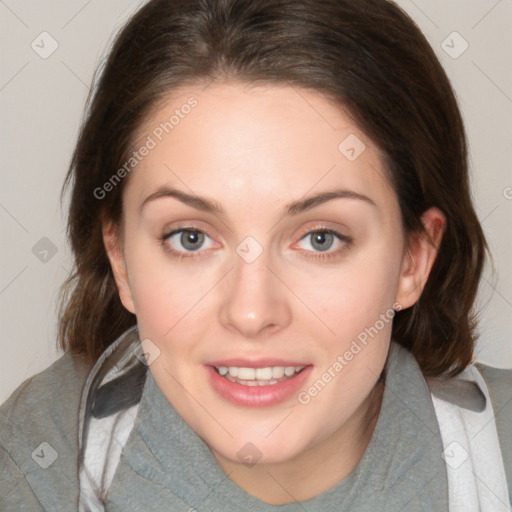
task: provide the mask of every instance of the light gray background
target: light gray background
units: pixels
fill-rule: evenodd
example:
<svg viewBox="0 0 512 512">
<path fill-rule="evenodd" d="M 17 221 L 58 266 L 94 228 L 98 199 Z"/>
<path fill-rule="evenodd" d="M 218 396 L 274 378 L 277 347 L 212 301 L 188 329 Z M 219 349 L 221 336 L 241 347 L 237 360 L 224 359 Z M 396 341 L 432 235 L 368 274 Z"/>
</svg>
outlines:
<svg viewBox="0 0 512 512">
<path fill-rule="evenodd" d="M 0 403 L 26 378 L 42 370 L 61 355 L 56 349 L 56 301 L 59 287 L 73 266 L 64 231 L 65 213 L 58 206 L 59 194 L 77 135 L 84 104 L 95 68 L 116 32 L 142 2 L 121 0 L 58 1 L 0 0 L 0 24 L 2 64 L 0 68 L 1 150 L 0 223 L 1 249 L 0 272 L 0 314 L 1 330 Z M 456 90 L 468 130 L 476 208 L 494 255 L 496 274 L 493 279 L 488 267 L 482 282 L 478 303 L 482 305 L 481 339 L 477 345 L 478 360 L 500 367 L 512 367 L 512 251 L 510 222 L 512 218 L 512 149 L 510 123 L 512 119 L 512 0 L 399 0 L 399 4 L 416 20 L 439 56 Z M 32 47 L 32 42 L 41 52 L 50 50 L 51 40 L 41 32 L 48 32 L 58 45 L 54 53 L 44 60 Z"/>
</svg>

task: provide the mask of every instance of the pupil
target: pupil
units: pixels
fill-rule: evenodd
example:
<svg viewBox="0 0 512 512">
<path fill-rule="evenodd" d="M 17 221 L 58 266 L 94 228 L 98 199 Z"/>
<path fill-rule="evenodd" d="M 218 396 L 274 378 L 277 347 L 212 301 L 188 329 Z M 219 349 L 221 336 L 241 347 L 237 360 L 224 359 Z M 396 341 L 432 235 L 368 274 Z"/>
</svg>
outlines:
<svg viewBox="0 0 512 512">
<path fill-rule="evenodd" d="M 181 236 L 181 242 L 184 247 L 189 250 L 194 250 L 201 246 L 204 239 L 204 234 L 196 231 L 184 231 Z"/>
<path fill-rule="evenodd" d="M 312 239 L 312 244 L 314 248 L 321 251 L 325 251 L 329 249 L 332 245 L 333 239 L 333 234 L 326 232 L 317 232 Z"/>
</svg>

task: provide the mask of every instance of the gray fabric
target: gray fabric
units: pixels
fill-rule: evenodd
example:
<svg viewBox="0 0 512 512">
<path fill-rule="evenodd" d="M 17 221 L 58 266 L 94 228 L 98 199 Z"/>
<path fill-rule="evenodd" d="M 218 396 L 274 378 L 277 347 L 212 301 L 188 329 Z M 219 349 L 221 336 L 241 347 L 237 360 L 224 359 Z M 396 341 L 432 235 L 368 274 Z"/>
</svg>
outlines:
<svg viewBox="0 0 512 512">
<path fill-rule="evenodd" d="M 0 511 L 76 511 L 78 494 L 77 465 L 77 429 L 80 394 L 87 375 L 92 365 L 86 363 L 84 359 L 67 353 L 41 373 L 35 375 L 23 382 L 0 408 Z M 36 450 L 45 441 L 57 454 L 57 458 L 45 469 L 35 461 L 45 464 L 52 460 L 54 453 L 44 445 L 41 449 Z"/>
<path fill-rule="evenodd" d="M 110 491 L 107 510 L 128 512 L 133 510 L 208 511 L 288 511 L 292 510 L 319 511 L 441 511 L 447 510 L 447 483 L 439 431 L 428 388 L 412 355 L 394 343 L 387 365 L 387 377 L 382 408 L 372 440 L 354 472 L 333 488 L 308 501 L 282 506 L 271 506 L 249 495 L 224 475 L 206 445 L 177 414 L 158 388 L 150 371 L 143 392 L 140 410 Z M 77 455 L 77 420 L 80 395 L 90 365 L 78 357 L 65 354 L 45 371 L 25 381 L 0 408 L 0 511 L 77 510 L 78 483 L 76 471 Z M 512 460 L 512 372 L 479 365 L 491 393 L 510 489 Z M 58 454 L 58 458 L 45 470 L 37 464 L 37 448 L 43 442 L 49 443 Z"/>
<path fill-rule="evenodd" d="M 486 397 L 476 382 L 470 382 L 461 378 L 449 379 L 427 378 L 430 390 L 434 395 L 443 400 L 454 404 L 460 407 L 476 412 L 482 412 L 486 406 Z"/>
<path fill-rule="evenodd" d="M 439 430 L 428 388 L 412 355 L 397 344 L 393 344 L 387 366 L 387 378 L 381 411 L 372 440 L 354 472 L 336 486 L 312 499 L 298 503 L 277 506 L 269 505 L 245 492 L 223 473 L 207 446 L 181 418 L 168 402 L 149 373 L 134 428 L 125 448 L 106 503 L 106 509 L 110 511 L 143 510 L 204 511 L 238 512 L 244 510 L 259 512 L 308 510 L 306 511 L 363 511 L 374 510 L 394 512 L 447 511 L 448 494 L 446 470 L 441 454 L 442 448 Z"/>
<path fill-rule="evenodd" d="M 488 366 L 482 363 L 476 363 L 488 387 L 496 419 L 497 430 L 503 457 L 508 486 L 509 495 L 512 504 L 512 370 L 508 369 L 501 369 Z"/>
</svg>

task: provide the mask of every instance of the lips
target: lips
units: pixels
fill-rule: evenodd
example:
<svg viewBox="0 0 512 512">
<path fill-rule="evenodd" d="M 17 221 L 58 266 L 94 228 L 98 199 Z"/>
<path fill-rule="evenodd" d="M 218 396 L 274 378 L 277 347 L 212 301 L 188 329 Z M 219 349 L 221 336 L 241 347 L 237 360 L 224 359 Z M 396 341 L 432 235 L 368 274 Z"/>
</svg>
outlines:
<svg viewBox="0 0 512 512">
<path fill-rule="evenodd" d="M 271 359 L 259 360 L 258 362 L 241 359 L 230 359 L 216 362 L 213 364 L 204 366 L 212 389 L 222 398 L 235 405 L 245 407 L 265 407 L 276 405 L 293 398 L 307 381 L 313 369 L 313 365 L 302 365 L 296 361 Z M 289 377 L 285 376 L 276 380 L 260 382 L 256 381 L 238 381 L 228 375 L 222 376 L 216 368 L 216 364 L 225 368 L 228 363 L 232 367 L 246 364 L 245 368 L 260 368 L 259 365 L 274 366 L 279 365 L 292 365 L 305 366 L 302 370 Z"/>
</svg>

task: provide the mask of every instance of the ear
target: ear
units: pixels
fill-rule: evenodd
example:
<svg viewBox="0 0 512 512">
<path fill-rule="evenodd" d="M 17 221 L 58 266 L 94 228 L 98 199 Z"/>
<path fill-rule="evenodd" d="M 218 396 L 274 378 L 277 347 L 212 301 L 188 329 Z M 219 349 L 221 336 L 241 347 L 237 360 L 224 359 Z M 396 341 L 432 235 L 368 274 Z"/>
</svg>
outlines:
<svg viewBox="0 0 512 512">
<path fill-rule="evenodd" d="M 432 267 L 437 256 L 437 252 L 441 242 L 446 226 L 446 218 L 442 212 L 436 207 L 432 207 L 422 214 L 421 220 L 431 240 L 424 233 L 412 235 L 408 241 L 404 250 L 401 270 L 399 280 L 396 298 L 396 302 L 401 305 L 401 309 L 405 309 L 415 304 L 420 297 L 429 276 Z"/>
<path fill-rule="evenodd" d="M 104 245 L 108 256 L 121 302 L 126 309 L 135 315 L 135 308 L 130 286 L 125 262 L 121 248 L 121 241 L 117 226 L 113 221 L 106 221 L 102 223 L 102 233 Z"/>
</svg>

